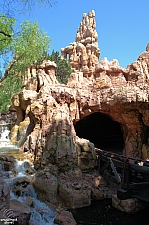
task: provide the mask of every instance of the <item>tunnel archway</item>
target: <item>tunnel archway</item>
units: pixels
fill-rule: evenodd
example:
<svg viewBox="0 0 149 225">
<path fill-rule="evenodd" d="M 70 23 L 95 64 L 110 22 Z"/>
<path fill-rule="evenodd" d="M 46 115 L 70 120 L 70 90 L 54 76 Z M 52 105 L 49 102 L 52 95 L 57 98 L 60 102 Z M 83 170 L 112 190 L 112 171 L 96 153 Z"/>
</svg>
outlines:
<svg viewBox="0 0 149 225">
<path fill-rule="evenodd" d="M 74 125 L 76 133 L 78 137 L 87 139 L 92 142 L 94 143 L 95 147 L 108 151 L 116 152 L 117 153 L 121 153 L 123 152 L 124 144 L 123 134 L 122 132 L 120 123 L 117 122 L 112 120 L 111 117 L 99 112 L 97 112 L 85 117 Z"/>
</svg>

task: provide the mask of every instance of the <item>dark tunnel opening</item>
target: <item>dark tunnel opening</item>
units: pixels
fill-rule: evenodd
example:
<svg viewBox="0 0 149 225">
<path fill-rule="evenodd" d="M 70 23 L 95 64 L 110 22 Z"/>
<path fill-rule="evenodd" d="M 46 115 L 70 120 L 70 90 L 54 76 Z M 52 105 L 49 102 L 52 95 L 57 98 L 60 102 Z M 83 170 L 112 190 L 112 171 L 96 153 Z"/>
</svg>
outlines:
<svg viewBox="0 0 149 225">
<path fill-rule="evenodd" d="M 122 154 L 124 146 L 124 141 L 120 123 L 114 121 L 108 116 L 99 112 L 97 112 L 88 116 L 77 122 L 74 126 L 75 126 L 75 130 L 78 137 L 87 139 L 92 142 L 94 143 L 95 147 L 108 151 L 111 151 L 116 153 L 120 153 Z"/>
</svg>

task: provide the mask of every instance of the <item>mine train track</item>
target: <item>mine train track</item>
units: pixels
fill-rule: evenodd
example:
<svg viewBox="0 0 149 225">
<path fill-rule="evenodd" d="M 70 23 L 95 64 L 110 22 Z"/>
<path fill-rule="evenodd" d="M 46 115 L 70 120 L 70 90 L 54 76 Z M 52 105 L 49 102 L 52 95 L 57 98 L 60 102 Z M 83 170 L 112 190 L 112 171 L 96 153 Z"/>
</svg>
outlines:
<svg viewBox="0 0 149 225">
<path fill-rule="evenodd" d="M 127 199 L 131 197 L 134 197 L 138 199 L 149 203 L 149 161 L 147 161 L 137 158 L 129 157 L 121 155 L 111 152 L 95 148 L 96 154 L 97 154 L 98 164 L 98 168 L 99 172 L 107 181 L 111 181 L 117 184 L 118 188 L 117 191 L 117 195 L 119 199 L 123 200 Z"/>
</svg>

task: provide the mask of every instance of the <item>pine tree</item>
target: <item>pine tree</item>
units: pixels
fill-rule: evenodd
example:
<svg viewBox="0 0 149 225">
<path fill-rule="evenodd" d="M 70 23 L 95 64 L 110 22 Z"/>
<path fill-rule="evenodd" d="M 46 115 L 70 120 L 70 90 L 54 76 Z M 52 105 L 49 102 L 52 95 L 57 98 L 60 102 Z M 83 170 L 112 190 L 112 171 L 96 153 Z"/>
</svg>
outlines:
<svg viewBox="0 0 149 225">
<path fill-rule="evenodd" d="M 56 77 L 59 82 L 65 84 L 67 84 L 68 80 L 69 77 L 72 72 L 74 72 L 74 71 L 71 67 L 70 63 L 65 59 L 62 59 L 61 56 L 60 56 L 58 51 L 54 52 L 54 50 L 53 50 L 51 55 L 48 55 L 47 58 L 48 59 L 55 62 L 57 66 L 56 71 Z"/>
</svg>

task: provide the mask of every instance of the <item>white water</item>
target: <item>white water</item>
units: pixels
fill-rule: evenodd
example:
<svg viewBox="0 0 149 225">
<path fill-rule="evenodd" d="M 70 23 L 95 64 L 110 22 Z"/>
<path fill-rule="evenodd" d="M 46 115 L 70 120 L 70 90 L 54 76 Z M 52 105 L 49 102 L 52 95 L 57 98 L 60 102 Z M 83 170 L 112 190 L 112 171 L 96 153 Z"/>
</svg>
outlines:
<svg viewBox="0 0 149 225">
<path fill-rule="evenodd" d="M 15 170 L 19 173 L 15 174 L 13 172 L 14 177 L 10 178 L 8 178 L 8 174 L 10 171 L 9 172 L 5 171 L 1 167 L 1 171 L 3 174 L 4 179 L 7 181 L 10 187 L 10 199 L 16 199 L 21 202 L 25 204 L 27 196 L 31 197 L 33 201 L 33 206 L 29 207 L 31 208 L 31 215 L 29 223 L 32 225 L 55 225 L 54 220 L 56 215 L 45 203 L 40 201 L 35 190 L 32 185 L 28 185 L 26 188 L 28 194 L 20 196 L 19 197 L 14 194 L 12 190 L 13 188 L 13 180 L 18 179 L 16 178 L 23 177 L 27 176 L 30 177 L 35 175 L 26 175 L 25 172 L 27 169 L 25 162 L 26 161 L 16 160 Z M 10 132 L 8 124 L 0 124 L 0 154 L 1 154 L 6 156 L 11 154 L 11 155 L 15 154 L 19 152 L 17 147 L 11 144 L 11 143 L 9 139 L 9 134 Z M 33 164 L 32 167 L 33 169 Z"/>
<path fill-rule="evenodd" d="M 8 141 L 9 139 L 8 140 L 9 134 L 10 132 L 6 126 L 2 125 L 1 131 L 1 135 L 0 140 L 3 141 Z"/>
<path fill-rule="evenodd" d="M 9 137 L 10 131 L 10 127 L 9 129 L 10 124 L 4 123 L 2 124 L 0 124 L 0 154 L 3 154 L 11 150 L 12 149 L 13 149 L 17 150 L 18 148 L 17 146 L 13 145 L 10 141 Z"/>
<path fill-rule="evenodd" d="M 25 172 L 27 168 L 26 169 L 24 161 L 20 160 L 17 160 L 16 162 L 16 166 L 15 167 L 18 172 L 17 177 L 21 177 L 26 176 L 25 173 Z"/>
<path fill-rule="evenodd" d="M 26 170 L 25 161 L 18 161 L 17 159 L 15 168 L 18 172 L 18 173 L 15 177 L 11 178 L 6 178 L 7 182 L 9 183 L 10 189 L 10 200 L 15 199 L 25 204 L 27 196 L 29 196 L 31 197 L 33 201 L 33 205 L 31 208 L 31 214 L 30 221 L 29 221 L 31 225 L 53 225 L 55 224 L 54 221 L 56 215 L 45 203 L 40 201 L 35 190 L 32 186 L 33 185 L 29 185 L 25 188 L 27 189 L 27 194 L 22 194 L 24 195 L 20 196 L 19 197 L 14 194 L 12 190 L 13 186 L 13 180 L 15 180 L 17 178 L 26 176 L 30 177 L 35 175 L 26 175 L 24 174 Z"/>
</svg>

